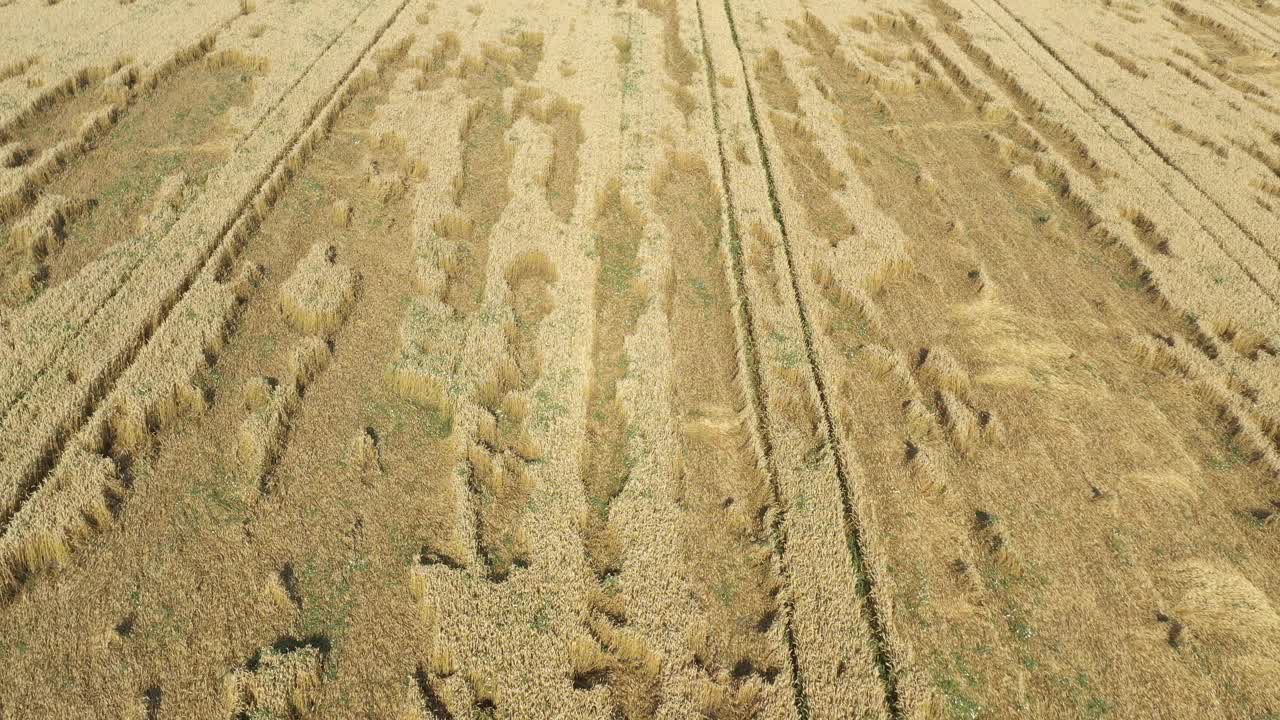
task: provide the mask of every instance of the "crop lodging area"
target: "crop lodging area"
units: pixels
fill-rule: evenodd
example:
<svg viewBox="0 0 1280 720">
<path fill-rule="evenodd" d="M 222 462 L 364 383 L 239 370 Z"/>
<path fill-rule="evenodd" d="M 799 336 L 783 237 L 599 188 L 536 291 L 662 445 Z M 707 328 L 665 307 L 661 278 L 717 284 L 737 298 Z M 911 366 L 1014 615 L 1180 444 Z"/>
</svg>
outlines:
<svg viewBox="0 0 1280 720">
<path fill-rule="evenodd" d="M 499 0 L 0 0 L 0 718 L 748 719 L 1280 718 L 1280 2 L 1272 0 Z"/>
</svg>

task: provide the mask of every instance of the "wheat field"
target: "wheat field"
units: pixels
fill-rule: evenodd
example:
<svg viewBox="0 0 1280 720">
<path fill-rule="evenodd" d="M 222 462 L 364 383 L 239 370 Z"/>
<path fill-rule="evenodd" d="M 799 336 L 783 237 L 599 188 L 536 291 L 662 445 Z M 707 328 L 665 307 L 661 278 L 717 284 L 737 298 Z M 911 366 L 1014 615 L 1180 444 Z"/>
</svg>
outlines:
<svg viewBox="0 0 1280 720">
<path fill-rule="evenodd" d="M 741 719 L 1280 718 L 1280 2 L 1272 0 L 479 0 L 0 0 L 0 718 Z"/>
</svg>

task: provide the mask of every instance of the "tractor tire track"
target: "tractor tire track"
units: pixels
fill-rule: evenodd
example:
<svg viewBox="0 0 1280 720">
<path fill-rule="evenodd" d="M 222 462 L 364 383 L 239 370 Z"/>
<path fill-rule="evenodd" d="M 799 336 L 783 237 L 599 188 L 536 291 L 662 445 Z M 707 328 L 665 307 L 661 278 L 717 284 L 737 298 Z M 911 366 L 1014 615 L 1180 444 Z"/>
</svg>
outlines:
<svg viewBox="0 0 1280 720">
<path fill-rule="evenodd" d="M 814 346 L 812 325 L 804 303 L 784 213 L 781 204 L 769 154 L 763 137 L 746 59 L 737 29 L 731 0 L 724 0 L 724 8 L 729 24 L 731 36 L 739 57 L 743 75 L 747 80 L 745 88 L 749 115 L 763 166 L 771 207 L 782 238 L 782 246 L 787 263 L 789 279 L 800 319 L 806 356 L 817 391 L 827 439 L 832 449 L 839 483 L 846 535 L 851 538 L 849 551 L 859 586 L 864 590 L 866 618 L 871 629 L 872 650 L 876 664 L 881 670 L 880 677 L 884 685 L 885 702 L 892 718 L 902 717 L 896 680 L 890 663 L 885 622 L 878 608 L 873 579 L 867 572 L 861 559 L 867 555 L 865 534 L 853 502 L 853 493 L 835 426 L 825 378 Z"/>
</svg>

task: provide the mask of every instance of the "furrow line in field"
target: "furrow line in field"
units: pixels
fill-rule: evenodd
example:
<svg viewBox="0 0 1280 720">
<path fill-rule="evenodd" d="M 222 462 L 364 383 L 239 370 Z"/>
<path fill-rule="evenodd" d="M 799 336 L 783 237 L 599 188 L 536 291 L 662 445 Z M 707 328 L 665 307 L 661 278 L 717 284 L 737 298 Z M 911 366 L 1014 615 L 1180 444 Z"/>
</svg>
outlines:
<svg viewBox="0 0 1280 720">
<path fill-rule="evenodd" d="M 724 134 L 720 114 L 714 59 L 708 44 L 701 0 L 695 0 L 707 85 L 711 98 L 711 112 L 721 173 L 721 182 L 727 208 L 728 247 L 734 281 L 732 291 L 737 308 L 738 326 L 742 339 L 742 356 L 747 369 L 747 376 L 758 438 L 762 445 L 770 487 L 777 510 L 773 517 L 771 533 L 782 576 L 789 582 L 791 577 L 784 532 L 786 512 L 770 435 L 768 416 L 762 398 L 758 350 L 750 301 L 743 280 L 745 272 L 742 256 L 742 245 L 728 163 L 724 147 Z M 785 635 L 793 679 L 792 684 L 796 709 L 801 719 L 810 717 L 803 673 L 799 664 L 794 626 L 794 603 L 789 598 L 785 603 Z"/>
<path fill-rule="evenodd" d="M 1000 0 L 991 0 L 1010 18 L 1079 83 L 1091 93 L 1096 100 L 1118 119 L 1162 161 L 1174 170 L 1202 196 L 1210 202 L 1237 230 L 1251 241 L 1280 269 L 1280 260 L 1273 251 L 1226 209 L 1219 200 L 1211 195 L 1127 116 L 1113 104 L 1073 66 L 1065 61 L 1048 43 Z M 1244 264 L 1237 260 L 1241 268 L 1260 289 L 1274 301 L 1278 301 L 1272 290 L 1260 283 L 1256 277 Z M 982 2 L 974 2 L 998 26 L 998 21 Z M 1208 228 L 1204 228 L 1212 235 L 1217 236 Z"/>
<path fill-rule="evenodd" d="M 723 0 L 732 39 L 738 54 L 746 84 L 745 88 L 749 115 L 762 161 L 771 206 L 782 237 L 782 246 L 787 263 L 789 278 L 801 324 L 806 356 L 817 391 L 828 441 L 832 447 L 837 477 L 840 485 L 846 534 L 851 540 L 849 549 L 858 582 L 865 590 L 862 594 L 872 634 L 871 639 L 876 664 L 882 671 L 886 703 L 892 717 L 902 717 L 893 667 L 889 661 L 885 624 L 878 609 L 873 582 L 861 560 L 866 554 L 864 534 L 852 500 L 850 485 L 838 436 L 835 431 L 829 395 L 813 342 L 813 330 L 803 299 L 784 214 L 780 202 L 775 179 L 760 124 L 747 62 L 737 30 L 731 0 Z"/>
</svg>

